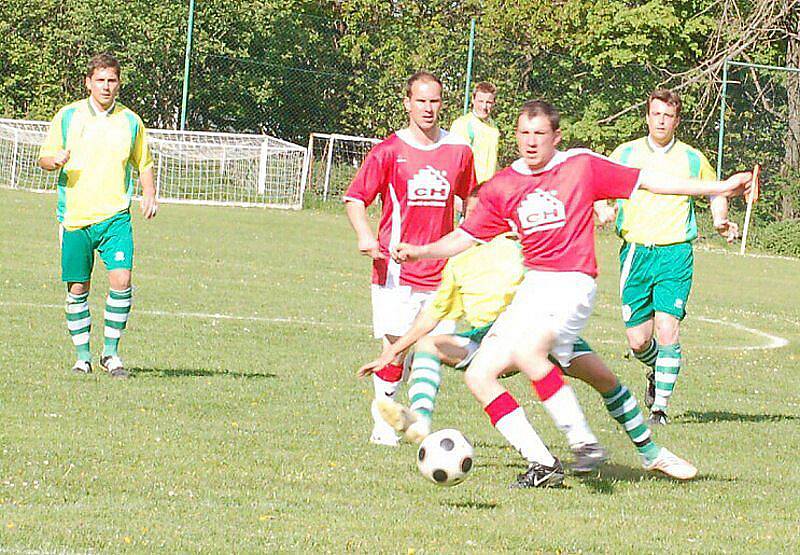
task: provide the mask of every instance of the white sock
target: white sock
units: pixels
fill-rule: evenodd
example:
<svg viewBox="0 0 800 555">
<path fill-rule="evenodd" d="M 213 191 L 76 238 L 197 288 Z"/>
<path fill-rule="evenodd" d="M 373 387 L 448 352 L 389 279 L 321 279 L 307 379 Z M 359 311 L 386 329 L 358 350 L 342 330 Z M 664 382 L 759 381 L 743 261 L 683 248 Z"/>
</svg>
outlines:
<svg viewBox="0 0 800 555">
<path fill-rule="evenodd" d="M 553 466 L 556 461 L 528 420 L 522 408 L 519 407 L 501 418 L 496 422 L 495 427 L 516 450 L 527 460 L 532 463 L 537 462 L 547 466 Z"/>
<path fill-rule="evenodd" d="M 556 425 L 566 436 L 571 448 L 581 444 L 598 443 L 597 437 L 593 434 L 583 413 L 573 389 L 568 385 L 564 384 L 556 393 L 543 402 L 544 406 Z"/>
</svg>

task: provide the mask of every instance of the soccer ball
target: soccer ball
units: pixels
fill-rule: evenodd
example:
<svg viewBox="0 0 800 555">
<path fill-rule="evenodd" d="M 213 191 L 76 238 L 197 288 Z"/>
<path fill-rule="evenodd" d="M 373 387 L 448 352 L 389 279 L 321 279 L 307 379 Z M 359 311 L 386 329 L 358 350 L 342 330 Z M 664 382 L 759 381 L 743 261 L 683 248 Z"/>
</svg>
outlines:
<svg viewBox="0 0 800 555">
<path fill-rule="evenodd" d="M 462 433 L 454 429 L 443 429 L 429 435 L 421 442 L 417 455 L 417 464 L 422 475 L 438 485 L 453 486 L 462 482 L 468 475 L 473 465 L 474 452 L 472 446 Z"/>
</svg>

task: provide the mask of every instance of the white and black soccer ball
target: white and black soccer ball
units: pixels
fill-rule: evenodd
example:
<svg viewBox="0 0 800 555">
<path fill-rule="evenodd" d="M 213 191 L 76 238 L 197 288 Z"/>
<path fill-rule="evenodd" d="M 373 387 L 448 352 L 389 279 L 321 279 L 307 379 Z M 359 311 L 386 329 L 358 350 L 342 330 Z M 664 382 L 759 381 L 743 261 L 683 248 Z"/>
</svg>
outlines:
<svg viewBox="0 0 800 555">
<path fill-rule="evenodd" d="M 454 486 L 465 480 L 473 466 L 474 452 L 472 445 L 460 431 L 453 429 L 443 429 L 428 435 L 420 444 L 417 455 L 417 464 L 422 475 L 438 485 L 449 486 Z"/>
</svg>

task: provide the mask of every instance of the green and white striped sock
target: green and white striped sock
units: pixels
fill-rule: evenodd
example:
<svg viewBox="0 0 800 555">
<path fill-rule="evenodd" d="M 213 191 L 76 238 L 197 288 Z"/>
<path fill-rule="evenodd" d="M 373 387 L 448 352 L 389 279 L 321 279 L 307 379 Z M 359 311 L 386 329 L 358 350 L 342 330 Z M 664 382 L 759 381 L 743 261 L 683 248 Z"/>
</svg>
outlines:
<svg viewBox="0 0 800 555">
<path fill-rule="evenodd" d="M 655 338 L 651 338 L 651 342 L 647 348 L 640 352 L 632 351 L 635 358 L 650 368 L 654 368 L 657 360 L 658 352 L 658 346 Z"/>
<path fill-rule="evenodd" d="M 610 391 L 602 394 L 607 409 L 610 415 L 621 425 L 643 459 L 649 463 L 657 457 L 660 449 L 653 441 L 651 431 L 647 425 L 635 398 L 623 384 L 618 383 L 616 387 Z"/>
<path fill-rule="evenodd" d="M 410 410 L 430 422 L 441 380 L 440 372 L 441 362 L 439 358 L 430 353 L 414 352 L 409 383 L 408 395 L 410 403 Z"/>
<path fill-rule="evenodd" d="M 91 363 L 90 341 L 91 319 L 88 300 L 89 292 L 79 295 L 74 295 L 68 291 L 66 301 L 66 317 L 68 329 L 73 343 L 76 349 L 77 358 Z"/>
<path fill-rule="evenodd" d="M 132 299 L 132 287 L 124 290 L 118 290 L 110 289 L 106 302 L 104 316 L 105 320 L 104 331 L 104 345 L 103 356 L 118 356 L 118 347 L 122 332 L 125 329 L 131 307 Z"/>
<path fill-rule="evenodd" d="M 670 345 L 659 345 L 658 352 L 658 356 L 655 368 L 655 401 L 652 408 L 653 412 L 657 410 L 666 412 L 670 396 L 672 395 L 678 376 L 681 364 L 681 349 L 680 344 L 676 344 Z"/>
</svg>

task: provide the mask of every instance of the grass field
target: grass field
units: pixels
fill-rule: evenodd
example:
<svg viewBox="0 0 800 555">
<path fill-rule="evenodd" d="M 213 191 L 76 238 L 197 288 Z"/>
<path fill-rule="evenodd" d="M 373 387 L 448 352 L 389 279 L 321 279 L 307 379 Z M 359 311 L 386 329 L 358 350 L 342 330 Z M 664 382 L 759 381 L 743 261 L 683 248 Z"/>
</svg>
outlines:
<svg viewBox="0 0 800 555">
<path fill-rule="evenodd" d="M 477 467 L 467 482 L 449 490 L 424 482 L 416 470 L 412 445 L 394 449 L 368 445 L 370 384 L 354 378 L 355 369 L 377 351 L 369 330 L 368 262 L 357 254 L 344 216 L 327 210 L 295 212 L 165 205 L 153 223 L 134 217 L 136 240 L 135 303 L 121 352 L 135 377 L 120 382 L 98 372 L 85 378 L 67 371 L 74 358 L 63 320 L 53 196 L 0 190 L 0 447 L 0 553 L 147 552 L 340 552 L 433 553 L 545 552 L 794 553 L 800 551 L 800 392 L 800 260 L 742 257 L 716 250 L 698 249 L 695 286 L 682 335 L 686 361 L 672 406 L 673 424 L 657 432 L 656 439 L 699 466 L 701 476 L 689 484 L 674 483 L 642 472 L 637 456 L 593 392 L 581 383 L 575 386 L 596 433 L 612 452 L 612 460 L 596 477 L 568 477 L 562 490 L 508 491 L 507 484 L 524 467 L 471 398 L 456 373 L 446 370 L 435 425 L 460 428 L 476 445 Z M 624 357 L 623 329 L 617 317 L 615 238 L 605 235 L 599 239 L 601 274 L 598 305 L 585 335 L 639 397 L 645 372 Z M 507 383 L 557 456 L 569 459 L 567 446 L 520 377 Z M 92 297 L 95 353 L 102 342 L 102 305 L 107 287 L 101 268 Z"/>
</svg>

